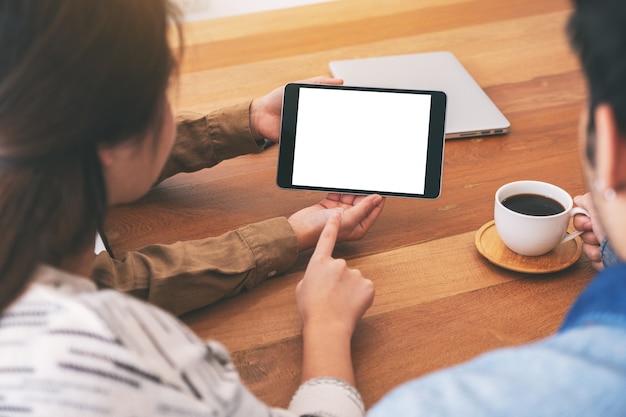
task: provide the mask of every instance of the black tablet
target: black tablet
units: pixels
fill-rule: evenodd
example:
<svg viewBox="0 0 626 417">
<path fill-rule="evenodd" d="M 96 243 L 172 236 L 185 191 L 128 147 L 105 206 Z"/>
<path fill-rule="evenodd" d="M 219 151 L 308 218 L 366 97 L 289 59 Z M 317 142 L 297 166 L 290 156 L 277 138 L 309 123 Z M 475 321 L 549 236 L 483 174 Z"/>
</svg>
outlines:
<svg viewBox="0 0 626 417">
<path fill-rule="evenodd" d="M 277 183 L 280 188 L 363 194 L 374 194 L 418 198 L 436 198 L 440 195 L 443 160 L 446 96 L 444 92 L 292 83 L 285 85 L 282 116 L 277 176 Z"/>
</svg>

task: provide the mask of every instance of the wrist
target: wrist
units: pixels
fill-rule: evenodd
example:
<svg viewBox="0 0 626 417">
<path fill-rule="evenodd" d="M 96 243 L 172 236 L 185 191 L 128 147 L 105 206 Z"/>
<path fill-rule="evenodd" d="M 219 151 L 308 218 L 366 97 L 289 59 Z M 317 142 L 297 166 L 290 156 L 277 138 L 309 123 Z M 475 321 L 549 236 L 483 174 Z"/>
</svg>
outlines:
<svg viewBox="0 0 626 417">
<path fill-rule="evenodd" d="M 293 216 L 286 219 L 293 230 L 298 244 L 298 251 L 301 252 L 308 249 L 312 248 L 316 244 L 316 240 L 310 236 L 310 233 L 307 233 L 307 228 L 302 226 L 299 222 L 293 219 Z"/>
<path fill-rule="evenodd" d="M 252 100 L 249 106 L 249 123 L 250 131 L 254 140 L 258 143 L 262 141 L 264 142 L 264 138 L 259 131 L 257 127 L 259 118 L 258 114 L 258 104 L 256 100 Z"/>
<path fill-rule="evenodd" d="M 302 333 L 304 338 L 314 339 L 320 337 L 327 338 L 331 338 L 334 340 L 344 340 L 349 342 L 351 340 L 355 326 L 351 324 L 344 318 L 339 319 L 331 317 L 319 316 L 319 317 L 303 319 L 303 328 Z"/>
<path fill-rule="evenodd" d="M 303 362 L 301 378 L 303 382 L 316 377 L 333 377 L 341 379 L 354 386 L 355 384 L 354 374 L 351 357 L 351 332 L 346 332 L 339 328 L 333 329 L 333 326 L 306 326 L 303 330 Z"/>
</svg>

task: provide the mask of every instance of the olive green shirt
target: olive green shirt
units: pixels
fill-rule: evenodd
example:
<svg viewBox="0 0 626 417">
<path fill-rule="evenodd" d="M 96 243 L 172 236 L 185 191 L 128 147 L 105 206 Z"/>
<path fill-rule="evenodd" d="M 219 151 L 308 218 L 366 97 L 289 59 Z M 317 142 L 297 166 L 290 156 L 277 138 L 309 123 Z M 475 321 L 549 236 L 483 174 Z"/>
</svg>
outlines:
<svg viewBox="0 0 626 417">
<path fill-rule="evenodd" d="M 99 286 L 112 288 L 131 293 L 178 315 L 207 305 L 225 297 L 237 294 L 243 289 L 250 289 L 266 279 L 281 273 L 294 264 L 298 254 L 297 239 L 286 218 L 282 217 L 254 223 L 222 235 L 198 240 L 179 242 L 169 245 L 156 244 L 120 254 L 113 258 L 105 251 L 96 256 L 91 276 Z M 245 154 L 260 152 L 263 148 L 253 139 L 249 124 L 249 103 L 222 109 L 205 115 L 191 114 L 181 114 L 177 119 L 177 136 L 175 145 L 158 181 L 180 172 L 191 172 L 213 166 L 224 160 Z"/>
</svg>

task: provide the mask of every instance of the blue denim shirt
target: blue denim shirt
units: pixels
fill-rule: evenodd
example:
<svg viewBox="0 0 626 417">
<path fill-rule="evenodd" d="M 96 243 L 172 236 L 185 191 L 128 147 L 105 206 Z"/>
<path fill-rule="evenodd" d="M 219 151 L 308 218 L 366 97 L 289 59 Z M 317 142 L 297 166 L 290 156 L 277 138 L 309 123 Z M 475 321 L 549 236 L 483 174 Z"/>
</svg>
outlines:
<svg viewBox="0 0 626 417">
<path fill-rule="evenodd" d="M 626 416 L 626 264 L 618 264 L 601 272 L 575 302 L 558 332 L 554 335 L 539 342 L 518 347 L 502 349 L 487 353 L 469 362 L 437 372 L 404 384 L 392 391 L 370 410 L 368 417 L 467 416 L 522 416 L 526 417 L 557 416 Z"/>
<path fill-rule="evenodd" d="M 612 266 L 620 262 L 620 261 L 617 255 L 610 244 L 608 238 L 605 237 L 602 241 L 600 247 L 601 260 L 605 268 L 606 267 Z"/>
</svg>

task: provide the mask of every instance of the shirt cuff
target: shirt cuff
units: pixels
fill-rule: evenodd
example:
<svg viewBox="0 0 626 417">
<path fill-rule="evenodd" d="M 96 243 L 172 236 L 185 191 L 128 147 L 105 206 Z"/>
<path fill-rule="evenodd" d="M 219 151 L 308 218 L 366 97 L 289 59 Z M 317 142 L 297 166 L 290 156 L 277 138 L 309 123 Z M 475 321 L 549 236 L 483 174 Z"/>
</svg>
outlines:
<svg viewBox="0 0 626 417">
<path fill-rule="evenodd" d="M 222 161 L 228 159 L 241 155 L 260 152 L 264 146 L 264 141 L 258 141 L 253 137 L 250 126 L 250 102 L 247 102 L 223 108 L 210 113 L 205 116 L 208 135 L 211 139 L 213 149 L 218 160 Z"/>
<path fill-rule="evenodd" d="M 238 232 L 250 249 L 256 261 L 256 269 L 257 283 L 267 278 L 270 278 L 284 271 L 294 264 L 298 255 L 298 247 L 297 238 L 292 228 L 287 219 L 283 217 L 279 217 L 264 221 L 251 224 L 238 229 Z"/>
<path fill-rule="evenodd" d="M 289 410 L 297 415 L 316 415 L 332 417 L 360 417 L 364 416 L 364 404 L 360 395 L 354 387 L 341 379 L 328 377 L 318 377 L 310 380 L 301 385 L 294 395 L 289 406 Z"/>
<path fill-rule="evenodd" d="M 602 262 L 605 267 L 609 267 L 621 263 L 618 257 L 611 246 L 606 236 L 602 241 L 600 247 L 600 253 Z"/>
<path fill-rule="evenodd" d="M 192 172 L 214 166 L 225 160 L 242 155 L 261 152 L 265 145 L 265 141 L 256 141 L 253 137 L 250 127 L 249 112 L 250 103 L 244 103 L 214 111 L 206 115 L 189 112 L 179 113 L 176 118 L 177 130 L 177 137 L 169 158 L 159 178 L 157 183 L 173 175 L 183 172 Z"/>
</svg>

